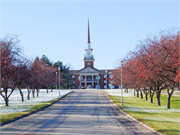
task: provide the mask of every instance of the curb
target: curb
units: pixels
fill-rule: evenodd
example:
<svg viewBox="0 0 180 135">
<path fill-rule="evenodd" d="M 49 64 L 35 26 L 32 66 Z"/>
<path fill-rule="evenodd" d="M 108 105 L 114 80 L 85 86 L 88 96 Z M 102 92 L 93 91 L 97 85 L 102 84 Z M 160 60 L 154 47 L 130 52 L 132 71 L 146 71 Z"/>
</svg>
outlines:
<svg viewBox="0 0 180 135">
<path fill-rule="evenodd" d="M 5 122 L 1 124 L 0 125 L 1 126 L 5 125 L 20 119 L 28 116 L 40 111 L 45 109 L 49 107 L 50 106 L 51 106 L 57 102 L 62 99 L 66 96 L 73 92 L 73 91 L 70 92 L 64 95 L 57 100 L 55 101 L 51 104 L 41 109 L 30 113 L 17 118 L 15 118 L 6 122 Z"/>
<path fill-rule="evenodd" d="M 107 94 L 105 91 L 104 92 L 109 99 L 115 106 L 118 110 L 127 116 L 135 121 L 149 130 L 158 135 L 165 135 L 161 133 L 146 125 L 133 117 L 121 110 L 111 99 Z"/>
</svg>

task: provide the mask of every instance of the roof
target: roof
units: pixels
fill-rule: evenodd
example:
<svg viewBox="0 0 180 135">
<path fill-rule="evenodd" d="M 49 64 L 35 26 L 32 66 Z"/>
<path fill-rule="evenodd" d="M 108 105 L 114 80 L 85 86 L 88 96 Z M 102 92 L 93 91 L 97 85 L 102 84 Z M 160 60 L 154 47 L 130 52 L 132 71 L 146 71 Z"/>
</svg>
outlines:
<svg viewBox="0 0 180 135">
<path fill-rule="evenodd" d="M 83 68 L 79 70 L 72 70 L 72 74 L 77 74 L 83 70 L 87 68 L 90 68 L 95 70 L 101 73 L 103 72 L 95 68 L 89 67 L 84 68 L 86 67 Z"/>
<path fill-rule="evenodd" d="M 113 72 L 115 70 L 113 69 L 101 69 L 103 70 L 99 70 L 101 71 L 105 73 L 107 72 L 105 71 L 109 72 Z"/>
<path fill-rule="evenodd" d="M 92 68 L 93 69 L 101 73 L 107 74 L 106 73 L 107 70 L 109 72 L 107 73 L 112 72 L 115 70 L 113 69 L 105 69 L 99 70 L 95 68 L 90 67 L 86 67 L 86 68 L 83 68 L 79 70 L 70 70 L 70 72 L 68 73 L 73 74 L 77 74 L 83 70 L 87 68 Z"/>
<path fill-rule="evenodd" d="M 69 74 L 73 74 L 77 72 L 78 71 L 80 70 L 69 70 Z"/>
</svg>

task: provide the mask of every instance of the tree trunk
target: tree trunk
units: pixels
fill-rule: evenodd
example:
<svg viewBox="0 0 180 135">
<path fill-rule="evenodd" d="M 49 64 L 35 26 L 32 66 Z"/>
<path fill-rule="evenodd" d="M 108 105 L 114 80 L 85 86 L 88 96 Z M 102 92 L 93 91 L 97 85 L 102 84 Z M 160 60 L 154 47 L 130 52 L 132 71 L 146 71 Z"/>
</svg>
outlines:
<svg viewBox="0 0 180 135">
<path fill-rule="evenodd" d="M 168 95 L 167 104 L 167 109 L 170 109 L 170 100 L 172 95 L 174 91 L 174 84 L 172 85 L 172 89 L 170 93 L 168 88 L 167 91 Z"/>
<path fill-rule="evenodd" d="M 157 103 L 160 107 L 161 105 L 160 100 L 160 96 L 158 96 Z"/>
<path fill-rule="evenodd" d="M 29 85 L 27 88 L 28 93 L 27 94 L 27 99 L 30 100 L 30 94 L 31 90 L 29 89 Z"/>
<path fill-rule="evenodd" d="M 135 88 L 134 90 L 134 97 L 135 95 Z"/>
<path fill-rule="evenodd" d="M 145 94 L 146 98 L 146 101 L 148 101 L 148 93 Z"/>
<path fill-rule="evenodd" d="M 9 106 L 8 101 L 9 101 L 8 97 L 7 93 L 8 95 L 8 89 L 5 89 L 5 94 L 4 98 L 5 102 L 5 106 Z"/>
<path fill-rule="evenodd" d="M 9 101 L 7 97 L 5 100 L 5 105 L 8 106 L 9 106 L 8 101 Z"/>
<path fill-rule="evenodd" d="M 37 89 L 37 98 L 39 95 L 39 89 Z"/>
<path fill-rule="evenodd" d="M 35 89 L 32 89 L 32 94 L 33 98 L 35 98 L 35 94 L 34 96 L 35 92 Z"/>
<path fill-rule="evenodd" d="M 160 107 L 161 104 L 160 103 L 160 91 L 157 91 L 156 93 L 157 103 Z"/>
<path fill-rule="evenodd" d="M 28 90 L 28 92 L 27 99 L 30 100 L 30 94 L 31 90 Z"/>
<path fill-rule="evenodd" d="M 151 90 L 147 90 L 146 87 L 144 87 L 143 92 L 144 92 L 146 101 L 148 100 L 148 95 L 150 91 Z"/>
<path fill-rule="evenodd" d="M 128 89 L 126 88 L 125 87 L 125 92 L 128 93 Z"/>
<path fill-rule="evenodd" d="M 47 94 L 48 92 L 48 86 L 47 88 Z"/>
<path fill-rule="evenodd" d="M 140 90 L 141 99 L 143 99 L 143 97 L 142 90 Z"/>
<path fill-rule="evenodd" d="M 139 91 L 137 91 L 137 97 L 139 97 Z"/>
<path fill-rule="evenodd" d="M 167 108 L 170 109 L 170 102 L 171 94 L 168 95 L 167 104 Z"/>
<path fill-rule="evenodd" d="M 30 99 L 30 95 L 28 93 L 27 98 L 29 101 Z"/>
<path fill-rule="evenodd" d="M 150 87 L 150 99 L 151 103 L 153 103 L 153 99 L 154 91 L 152 93 L 152 89 Z"/>
<path fill-rule="evenodd" d="M 153 103 L 153 97 L 151 97 L 151 103 Z"/>
<path fill-rule="evenodd" d="M 24 102 L 23 91 L 22 93 L 21 88 L 19 88 L 20 93 L 22 102 Z"/>
</svg>

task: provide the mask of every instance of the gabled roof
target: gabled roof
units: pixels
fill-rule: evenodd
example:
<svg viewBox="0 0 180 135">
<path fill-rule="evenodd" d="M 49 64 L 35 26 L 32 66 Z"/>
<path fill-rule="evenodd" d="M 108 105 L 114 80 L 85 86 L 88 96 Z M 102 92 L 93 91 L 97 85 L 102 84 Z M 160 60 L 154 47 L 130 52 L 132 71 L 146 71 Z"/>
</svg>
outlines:
<svg viewBox="0 0 180 135">
<path fill-rule="evenodd" d="M 99 70 L 95 68 L 87 67 L 85 68 L 83 68 L 79 70 L 70 70 L 70 72 L 68 73 L 73 74 L 77 74 L 84 70 L 89 68 L 94 70 L 100 73 L 106 74 L 106 70 L 108 73 L 108 74 L 113 72 L 115 70 L 113 69 L 101 69 Z"/>
<path fill-rule="evenodd" d="M 78 73 L 82 73 L 82 72 L 88 70 L 92 70 L 89 72 L 93 73 L 93 71 L 101 73 L 103 73 L 103 72 L 95 68 L 89 67 L 85 67 L 87 68 L 83 68 L 79 70 L 76 72 L 75 71 L 76 75 Z M 84 73 L 85 73 L 86 72 L 84 72 Z"/>
</svg>

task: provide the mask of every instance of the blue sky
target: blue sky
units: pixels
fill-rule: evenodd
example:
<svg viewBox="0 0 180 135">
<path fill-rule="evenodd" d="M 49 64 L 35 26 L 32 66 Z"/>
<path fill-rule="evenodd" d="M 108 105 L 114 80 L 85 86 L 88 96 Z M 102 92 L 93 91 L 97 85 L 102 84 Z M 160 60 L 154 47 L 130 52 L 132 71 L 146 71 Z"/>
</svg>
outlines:
<svg viewBox="0 0 180 135">
<path fill-rule="evenodd" d="M 28 58 L 33 59 L 37 56 L 41 57 L 44 54 L 50 58 L 54 62 L 61 61 L 65 64 L 70 65 L 71 69 L 80 69 L 84 67 L 83 59 L 85 54 L 85 50 L 87 46 L 87 21 L 89 15 L 91 45 L 95 60 L 94 66 L 99 69 L 113 69 L 119 66 L 119 61 L 125 57 L 127 53 L 135 48 L 139 40 L 143 40 L 149 35 L 156 34 L 159 30 L 174 27 L 179 27 L 179 14 L 180 0 L 130 0 L 114 0 L 110 1 L 106 0 L 79 1 L 47 0 L 0 0 L 1 17 L 0 18 L 0 26 L 1 38 L 8 34 L 12 34 L 19 35 L 20 42 L 23 47 L 23 52 Z"/>
</svg>

